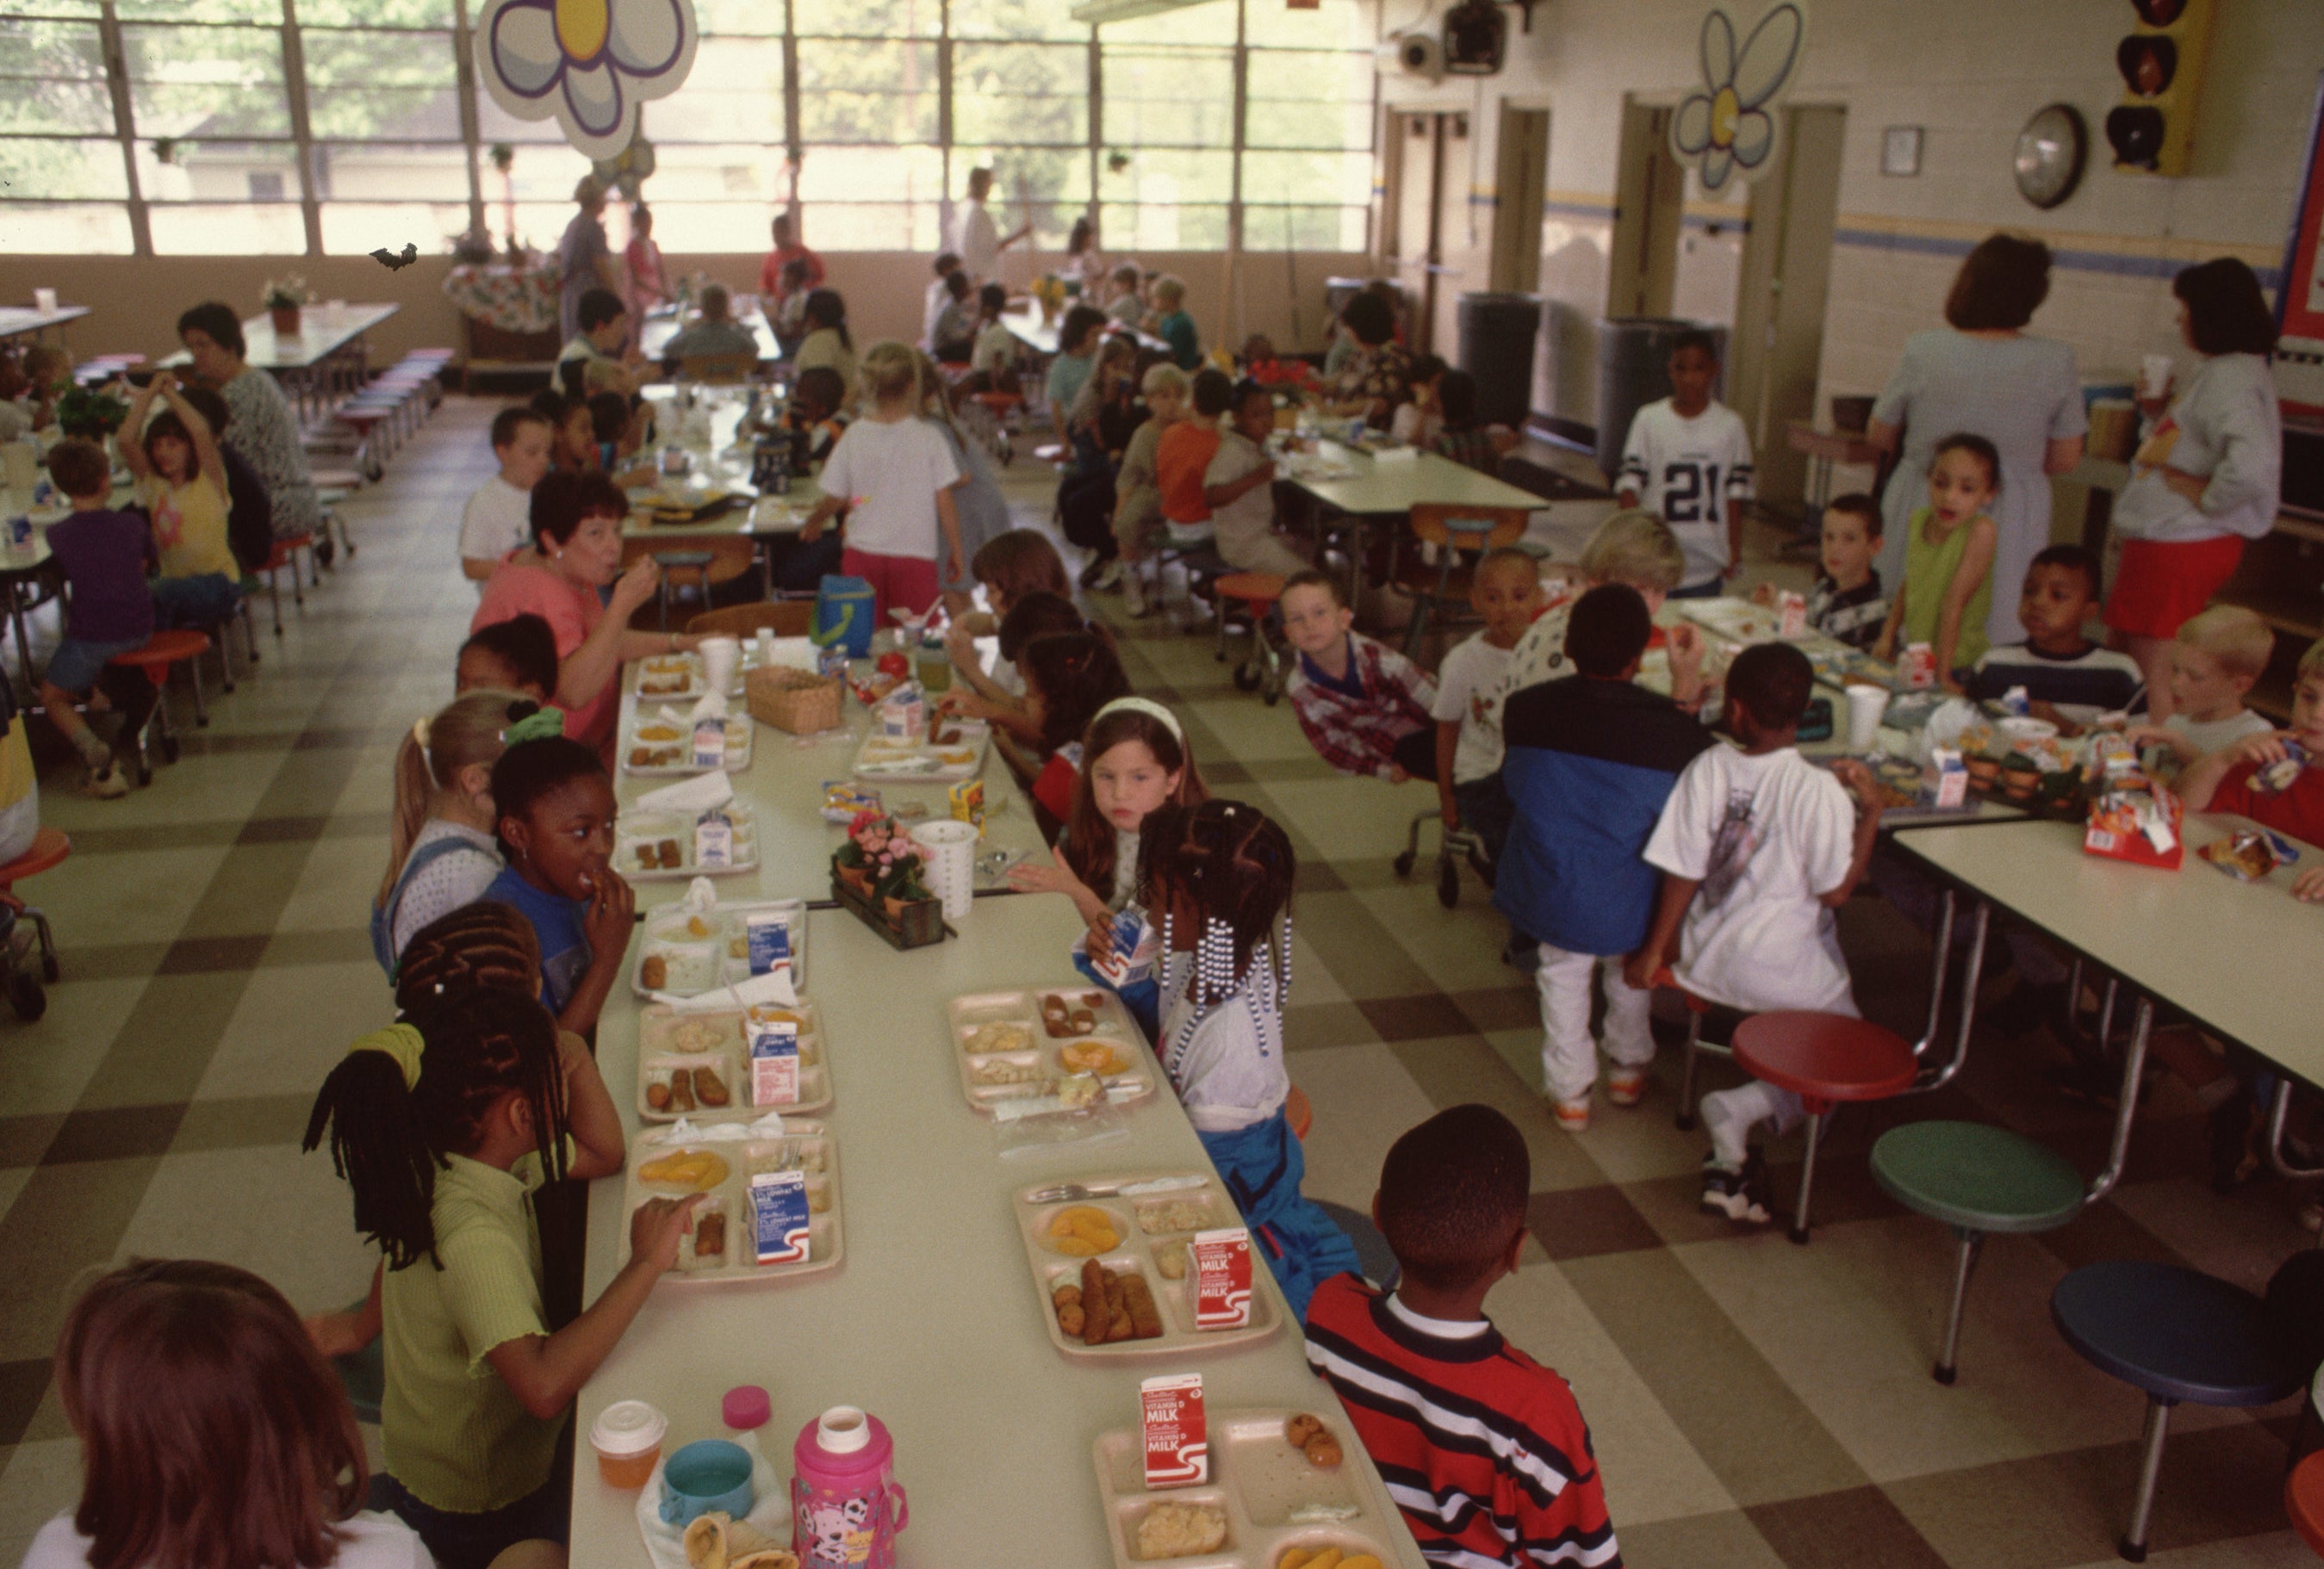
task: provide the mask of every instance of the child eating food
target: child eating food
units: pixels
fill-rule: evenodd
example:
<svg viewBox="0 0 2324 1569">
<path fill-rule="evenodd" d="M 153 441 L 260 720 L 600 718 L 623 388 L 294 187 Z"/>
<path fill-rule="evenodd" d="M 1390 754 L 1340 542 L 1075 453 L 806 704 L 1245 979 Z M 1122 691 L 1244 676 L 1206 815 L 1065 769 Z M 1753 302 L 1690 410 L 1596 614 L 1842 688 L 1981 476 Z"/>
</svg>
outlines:
<svg viewBox="0 0 2324 1569">
<path fill-rule="evenodd" d="M 1098 632 L 1076 631 L 1039 638 L 1025 645 L 1018 662 L 1025 679 L 1027 705 L 1038 728 L 1030 792 L 1047 827 L 1062 824 L 1072 809 L 1083 761 L 1082 738 L 1097 711 L 1130 690 L 1112 641 Z"/>
<path fill-rule="evenodd" d="M 1957 432 L 1938 443 L 1929 473 L 1930 505 L 1914 510 L 1909 521 L 1904 570 L 1873 653 L 1883 661 L 1894 661 L 1901 649 L 1922 643 L 1933 648 L 1935 678 L 1947 691 L 1960 691 L 1960 672 L 1975 664 L 1988 646 L 1987 625 L 1992 594 L 1991 568 L 1998 540 L 1997 527 L 1986 511 L 2000 489 L 2000 460 L 1995 445 L 1984 436 Z"/>
<path fill-rule="evenodd" d="M 2245 705 L 2245 699 L 2272 657 L 2274 634 L 2266 622 L 2246 608 L 2221 604 L 2182 621 L 2168 650 L 2172 712 L 2160 725 L 2132 727 L 2128 737 L 2146 749 L 2149 770 L 2170 777 L 2208 754 L 2226 749 L 2248 736 L 2271 732 L 2273 725 Z"/>
<path fill-rule="evenodd" d="M 2222 751 L 2209 754 L 2189 766 L 2180 777 L 2179 789 L 2187 811 L 2237 813 L 2312 845 L 2324 844 L 2324 639 L 2319 639 L 2302 654 L 2297 667 L 2290 726 L 2282 730 L 2249 735 Z M 2294 890 L 2306 901 L 2324 896 L 2324 877 L 2311 866 L 2297 877 Z"/>
<path fill-rule="evenodd" d="M 555 1464 L 560 1433 L 576 1396 L 642 1308 L 659 1276 L 672 1267 L 699 1196 L 649 1201 L 630 1221 L 631 1256 L 592 1307 L 552 1335 L 543 1319 L 540 1228 L 528 1198 L 546 1179 L 600 1178 L 620 1170 L 626 1152 L 619 1115 L 587 1051 L 528 997 L 477 988 L 356 1041 L 318 1093 L 302 1147 L 311 1152 L 328 1135 L 336 1168 L 353 1188 L 356 1225 L 387 1256 L 380 1304 L 386 1349 L 381 1427 L 388 1475 L 377 1480 L 385 1502 L 418 1532 L 443 1569 L 482 1569 L 514 1541 L 567 1539 L 570 1474 Z"/>
<path fill-rule="evenodd" d="M 557 716 L 506 691 L 478 691 L 461 697 L 432 718 L 418 720 L 398 747 L 389 860 L 371 913 L 371 934 L 374 956 L 392 979 L 398 958 L 413 934 L 441 915 L 479 899 L 505 868 L 494 836 L 497 821 L 490 789 L 492 767 L 510 746 L 540 735 L 562 733 Z"/>
<path fill-rule="evenodd" d="M 1590 1435 L 1567 1381 L 1506 1341 L 1483 1313 L 1485 1296 L 1498 1281 L 1517 1274 L 1527 1236 L 1531 1161 L 1523 1134 L 1499 1111 L 1473 1103 L 1445 1110 L 1401 1135 L 1386 1156 L 1371 1212 L 1400 1268 L 1394 1291 L 1379 1293 L 1352 1273 L 1335 1276 L 1317 1288 L 1305 1326 L 1308 1364 L 1334 1389 L 1361 1445 L 1391 1483 L 1405 1524 L 1429 1564 L 1521 1569 L 1549 1564 L 1609 1567 L 1621 1562 Z"/>
<path fill-rule="evenodd" d="M 456 696 L 482 689 L 510 692 L 545 705 L 556 690 L 558 666 L 554 631 L 543 617 L 524 612 L 476 629 L 461 646 L 456 665 Z"/>
<path fill-rule="evenodd" d="M 489 790 L 498 815 L 497 833 L 508 864 L 484 895 L 515 906 L 533 925 L 540 956 L 540 1000 L 566 1029 L 590 1037 L 632 935 L 634 892 L 610 865 L 617 809 L 611 781 L 595 749 L 553 733 L 510 746 L 493 767 Z"/>
<path fill-rule="evenodd" d="M 1290 1083 L 1284 1062 L 1283 1016 L 1290 947 L 1288 908 L 1296 869 L 1294 852 L 1282 829 L 1249 804 L 1216 799 L 1155 814 L 1141 839 L 1142 876 L 1161 922 L 1158 1056 L 1206 1152 L 1251 1231 L 1254 1250 L 1266 1259 L 1295 1316 L 1303 1321 L 1316 1284 L 1360 1264 L 1353 1246 L 1327 1215 L 1299 1192 L 1305 1161 L 1283 1111 Z"/>
<path fill-rule="evenodd" d="M 2083 634 L 2099 604 L 2099 564 L 2095 556 L 2079 546 L 2058 545 L 2042 549 L 2027 566 L 2017 616 L 2028 637 L 2024 644 L 1993 647 L 1978 658 L 1966 685 L 1969 696 L 1981 700 L 2000 698 L 2014 686 L 2025 689 L 2031 715 L 2056 723 L 2063 735 L 2078 735 L 2105 714 L 2130 709 L 2144 692 L 2143 669 L 2128 655 L 2099 647 Z"/>
<path fill-rule="evenodd" d="M 1287 578 L 1279 601 L 1285 635 L 1299 656 L 1286 687 L 1299 724 L 1318 754 L 1340 771 L 1399 784 L 1411 777 L 1435 778 L 1434 683 L 1405 656 L 1351 629 L 1354 618 L 1334 577 L 1310 568 Z"/>
</svg>

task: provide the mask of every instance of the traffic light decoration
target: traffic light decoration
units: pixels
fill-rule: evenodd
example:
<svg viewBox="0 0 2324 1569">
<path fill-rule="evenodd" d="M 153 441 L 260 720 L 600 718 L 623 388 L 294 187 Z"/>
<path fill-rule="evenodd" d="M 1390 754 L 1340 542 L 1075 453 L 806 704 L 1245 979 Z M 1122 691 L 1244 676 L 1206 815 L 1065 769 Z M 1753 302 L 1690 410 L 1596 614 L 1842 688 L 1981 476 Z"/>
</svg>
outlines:
<svg viewBox="0 0 2324 1569">
<path fill-rule="evenodd" d="M 2116 47 L 2116 64 L 2124 82 L 2124 101 L 2107 115 L 2104 126 L 2118 170 L 2175 176 L 2186 173 L 2210 36 L 2214 0 L 2131 0 L 2137 23 Z"/>
</svg>

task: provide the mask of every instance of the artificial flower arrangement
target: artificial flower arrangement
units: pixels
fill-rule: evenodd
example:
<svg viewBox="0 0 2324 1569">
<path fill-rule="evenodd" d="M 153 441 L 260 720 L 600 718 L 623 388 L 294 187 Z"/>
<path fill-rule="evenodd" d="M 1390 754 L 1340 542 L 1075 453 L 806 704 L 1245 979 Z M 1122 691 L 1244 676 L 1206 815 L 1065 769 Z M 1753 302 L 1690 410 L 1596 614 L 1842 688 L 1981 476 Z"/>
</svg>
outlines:
<svg viewBox="0 0 2324 1569">
<path fill-rule="evenodd" d="M 944 934 L 941 904 L 927 886 L 922 852 L 891 815 L 866 808 L 849 821 L 847 840 L 833 856 L 834 895 L 899 950 L 941 940 Z"/>
<path fill-rule="evenodd" d="M 280 336 L 294 336 L 300 333 L 301 326 L 301 307 L 311 297 L 303 276 L 290 274 L 282 279 L 267 280 L 263 289 L 262 302 L 270 314 L 274 330 Z"/>
<path fill-rule="evenodd" d="M 99 387 L 76 385 L 67 390 L 57 401 L 56 412 L 57 423 L 67 436 L 78 436 L 101 442 L 119 429 L 127 417 L 128 407 L 122 399 Z"/>
</svg>

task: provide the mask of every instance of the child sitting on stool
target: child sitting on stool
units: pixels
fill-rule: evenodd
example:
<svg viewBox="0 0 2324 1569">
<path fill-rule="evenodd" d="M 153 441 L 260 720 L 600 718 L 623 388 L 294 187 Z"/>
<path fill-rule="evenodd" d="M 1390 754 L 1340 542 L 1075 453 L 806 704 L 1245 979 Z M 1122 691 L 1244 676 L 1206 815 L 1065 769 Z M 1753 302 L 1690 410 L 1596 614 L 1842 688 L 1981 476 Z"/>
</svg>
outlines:
<svg viewBox="0 0 2324 1569">
<path fill-rule="evenodd" d="M 1434 683 L 1403 656 L 1351 629 L 1354 618 L 1333 578 L 1312 568 L 1287 578 L 1280 601 L 1285 637 L 1299 655 L 1286 687 L 1302 729 L 1324 760 L 1342 772 L 1402 783 L 1410 778 L 1436 779 Z"/>
</svg>

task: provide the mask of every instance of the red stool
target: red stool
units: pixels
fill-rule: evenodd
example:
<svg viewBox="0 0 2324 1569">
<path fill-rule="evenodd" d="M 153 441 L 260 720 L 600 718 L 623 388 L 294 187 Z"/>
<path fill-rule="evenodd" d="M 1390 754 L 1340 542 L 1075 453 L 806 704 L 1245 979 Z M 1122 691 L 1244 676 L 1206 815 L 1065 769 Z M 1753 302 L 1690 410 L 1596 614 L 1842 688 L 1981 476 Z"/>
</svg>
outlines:
<svg viewBox="0 0 2324 1569">
<path fill-rule="evenodd" d="M 165 762 L 176 761 L 180 746 L 169 724 L 167 703 L 163 700 L 170 666 L 181 661 L 188 666 L 193 685 L 198 726 L 206 727 L 208 721 L 198 659 L 211 647 L 211 638 L 199 631 L 181 629 L 158 630 L 145 645 L 111 657 L 107 662 L 110 666 L 139 669 L 156 691 L 156 701 L 147 727 L 154 730 Z M 143 785 L 151 778 L 146 752 L 141 736 L 138 749 L 138 782 Z"/>
<path fill-rule="evenodd" d="M 282 635 L 283 626 L 280 612 L 279 572 L 287 565 L 291 571 L 295 607 L 303 614 L 303 593 L 300 583 L 298 554 L 301 549 L 308 552 L 311 569 L 314 555 L 315 539 L 311 534 L 303 533 L 276 537 L 267 560 L 252 575 L 264 577 L 272 603 L 274 633 L 279 639 Z"/>
<path fill-rule="evenodd" d="M 1802 1011 L 1778 1011 L 1749 1016 L 1736 1027 L 1731 1051 L 1736 1063 L 1757 1078 L 1800 1096 L 1808 1115 L 1805 1150 L 1790 1237 L 1796 1244 L 1807 1242 L 1812 1175 L 1823 1117 L 1840 1103 L 1889 1099 L 1914 1087 L 1919 1066 L 1909 1043 L 1892 1031 L 1863 1020 L 1837 1014 Z"/>
<path fill-rule="evenodd" d="M 2308 1546 L 2320 1555 L 2324 1555 L 2324 1450 L 2310 1454 L 2292 1468 L 2285 1484 L 2284 1503 L 2291 1525 Z"/>
<path fill-rule="evenodd" d="M 1679 1105 L 1674 1122 L 1679 1131 L 1692 1131 L 1695 1125 L 1695 1072 L 1698 1055 L 1704 1052 L 1719 1056 L 1732 1056 L 1730 1048 L 1702 1040 L 1702 1023 L 1712 1005 L 1678 983 L 1672 970 L 1666 966 L 1655 971 L 1651 983 L 1653 990 L 1668 989 L 1678 993 L 1689 1013 L 1689 1030 L 1684 1050 Z"/>
<path fill-rule="evenodd" d="M 1229 604 L 1244 605 L 1250 623 L 1251 656 L 1239 664 L 1234 673 L 1235 684 L 1241 691 L 1262 690 L 1265 702 L 1271 707 L 1279 701 L 1283 690 L 1286 663 L 1280 650 L 1266 634 L 1264 621 L 1283 593 L 1286 579 L 1280 574 L 1240 571 L 1218 577 L 1212 584 L 1217 605 L 1218 646 L 1215 657 L 1222 663 L 1227 658 L 1226 631 Z"/>
<path fill-rule="evenodd" d="M 1304 1142 L 1313 1124 L 1312 1106 L 1306 1095 L 1294 1084 L 1288 1089 L 1284 1107 L 1285 1115 L 1293 1136 Z"/>
<path fill-rule="evenodd" d="M 0 866 L 0 904 L 11 913 L 15 922 L 31 921 L 36 931 L 41 955 L 40 975 L 19 973 L 14 968 L 12 945 L 8 975 L 10 1002 L 19 1016 L 28 1023 L 36 1021 L 44 1014 L 46 1001 L 42 982 L 56 982 L 60 972 L 51 923 L 45 914 L 14 894 L 14 883 L 52 868 L 69 858 L 72 843 L 63 830 L 43 826 L 23 855 Z"/>
</svg>

